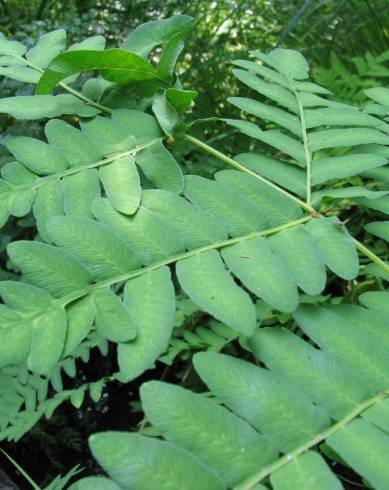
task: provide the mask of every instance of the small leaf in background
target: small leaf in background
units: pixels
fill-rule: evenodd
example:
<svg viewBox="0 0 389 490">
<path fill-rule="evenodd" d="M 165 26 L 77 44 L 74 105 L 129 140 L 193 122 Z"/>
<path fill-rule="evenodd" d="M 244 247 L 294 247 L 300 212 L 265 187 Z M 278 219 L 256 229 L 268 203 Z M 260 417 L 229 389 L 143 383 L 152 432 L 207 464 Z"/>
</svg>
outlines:
<svg viewBox="0 0 389 490">
<path fill-rule="evenodd" d="M 176 133 L 185 131 L 185 124 L 181 118 L 186 111 L 190 108 L 197 95 L 197 92 L 169 88 L 163 93 L 158 94 L 154 97 L 153 106 L 152 105 L 153 111 L 157 118 L 159 123 L 163 130 L 168 136 L 172 136 Z"/>
<path fill-rule="evenodd" d="M 22 56 L 27 50 L 28 49 L 24 45 L 19 42 L 15 41 L 10 41 L 3 35 L 5 34 L 0 33 L 0 55 Z"/>
<path fill-rule="evenodd" d="M 71 395 L 70 400 L 71 404 L 76 408 L 80 408 L 83 402 L 85 395 L 86 387 L 84 386 L 86 385 L 82 386 L 78 389 L 73 391 Z"/>
<path fill-rule="evenodd" d="M 33 120 L 47 118 L 58 117 L 67 114 L 73 114 L 85 117 L 90 117 L 94 116 L 100 112 L 98 109 L 88 106 L 81 100 L 73 95 L 67 94 L 54 95 L 18 96 L 0 99 L 0 113 L 6 113 L 17 119 Z"/>
<path fill-rule="evenodd" d="M 184 38 L 188 37 L 195 25 L 195 21 L 192 17 L 184 15 L 178 15 L 167 19 L 152 21 L 143 24 L 135 29 L 121 46 L 122 49 L 130 51 L 146 58 L 154 47 L 162 44 L 165 45 L 174 36 L 179 34 Z"/>
<path fill-rule="evenodd" d="M 95 35 L 97 36 L 92 36 L 81 41 L 73 44 L 69 47 L 68 51 L 92 50 L 103 50 L 105 49 L 106 41 L 104 37 L 100 35 Z"/>
<path fill-rule="evenodd" d="M 365 94 L 372 99 L 380 104 L 384 105 L 389 111 L 389 90 L 388 88 L 380 87 L 376 87 L 374 88 L 370 88 L 365 90 Z"/>
<path fill-rule="evenodd" d="M 115 87 L 115 84 L 106 80 L 102 78 L 92 78 L 87 80 L 83 86 L 82 91 L 85 96 L 95 101 L 100 101 L 103 96 L 104 96 L 105 92 L 114 87 Z"/>
<path fill-rule="evenodd" d="M 170 79 L 172 78 L 178 58 L 183 50 L 185 45 L 184 40 L 184 36 L 180 33 L 172 37 L 167 43 L 158 63 L 157 71 L 163 78 Z"/>
<path fill-rule="evenodd" d="M 66 46 L 66 31 L 63 29 L 59 29 L 42 35 L 35 46 L 26 52 L 26 59 L 33 65 L 39 68 L 45 68 L 55 56 L 57 56 Z"/>
</svg>

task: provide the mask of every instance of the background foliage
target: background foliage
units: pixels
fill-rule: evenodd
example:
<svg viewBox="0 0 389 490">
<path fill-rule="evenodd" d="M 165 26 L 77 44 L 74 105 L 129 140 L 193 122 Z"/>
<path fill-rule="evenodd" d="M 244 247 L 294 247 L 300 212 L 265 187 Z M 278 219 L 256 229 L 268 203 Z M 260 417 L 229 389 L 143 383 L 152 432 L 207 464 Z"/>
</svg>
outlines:
<svg viewBox="0 0 389 490">
<path fill-rule="evenodd" d="M 130 31 L 141 23 L 178 14 L 188 14 L 195 18 L 197 25 L 195 33 L 188 41 L 178 68 L 184 87 L 200 92 L 196 104 L 196 117 L 220 116 L 237 117 L 240 110 L 226 104 L 226 98 L 243 93 L 232 73 L 231 60 L 245 57 L 249 49 L 267 51 L 277 46 L 301 50 L 311 64 L 315 81 L 331 90 L 339 101 L 352 102 L 362 107 L 367 103 L 363 89 L 385 84 L 389 77 L 389 4 L 383 0 L 354 0 L 286 1 L 282 0 L 168 1 L 60 1 L 34 1 L 0 0 L 0 32 L 31 46 L 40 34 L 62 27 L 67 31 L 70 42 L 78 42 L 88 36 L 100 34 L 105 36 L 111 48 L 120 44 Z M 130 385 L 110 383 L 97 405 L 88 396 L 79 411 L 65 405 L 58 410 L 50 421 L 43 420 L 16 444 L 3 444 L 4 449 L 23 465 L 30 475 L 43 486 L 60 473 L 66 473 L 78 462 L 92 474 L 96 471 L 96 463 L 90 455 L 86 442 L 91 433 L 106 430 L 129 430 L 143 425 L 138 388 L 144 381 L 155 379 L 177 383 L 198 391 L 199 382 L 191 363 L 192 354 L 204 349 L 246 356 L 231 330 L 197 309 L 189 299 L 182 298 L 178 304 L 173 338 L 164 357 L 165 367 L 161 364 Z M 238 135 L 234 128 L 219 124 L 196 127 L 194 132 L 226 153 L 235 154 L 247 151 L 247 141 Z M 33 238 L 32 221 L 28 218 L 11 219 L 0 235 L 1 278 L 12 278 L 12 273 L 6 270 L 4 247 L 12 240 Z M 175 147 L 175 155 L 189 172 L 209 177 L 222 164 L 193 149 Z M 92 362 L 77 365 L 79 384 L 99 380 L 116 360 L 110 351 L 102 358 L 92 352 Z M 28 124 L 0 115 L 0 143 L 10 135 L 43 136 L 43 125 L 38 122 Z M 344 293 L 351 298 L 371 287 L 370 283 L 347 284 L 348 291 L 334 278 L 329 290 L 335 299 Z M 359 209 L 348 216 L 350 230 L 363 237 L 363 224 L 371 219 L 372 211 Z M 31 94 L 31 89 L 20 83 L 0 78 L 1 97 Z M 280 314 L 274 319 L 259 299 L 256 305 L 258 317 L 270 325 L 289 321 L 288 314 Z M 23 489 L 28 487 L 9 463 L 3 465 Z M 9 152 L 0 147 L 0 167 L 10 160 Z M 382 252 L 383 243 L 369 238 L 376 251 Z M 76 388 L 73 381 L 64 376 L 64 387 Z M 343 474 L 343 478 L 361 483 L 354 474 Z M 251 144 L 250 150 L 264 149 L 259 141 Z"/>
</svg>

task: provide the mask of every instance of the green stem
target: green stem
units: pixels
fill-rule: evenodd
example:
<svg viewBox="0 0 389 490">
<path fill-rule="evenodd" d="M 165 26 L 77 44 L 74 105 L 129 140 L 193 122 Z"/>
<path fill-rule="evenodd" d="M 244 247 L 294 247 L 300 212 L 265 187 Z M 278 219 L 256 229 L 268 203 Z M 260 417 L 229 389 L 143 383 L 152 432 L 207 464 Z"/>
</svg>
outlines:
<svg viewBox="0 0 389 490">
<path fill-rule="evenodd" d="M 260 236 L 265 237 L 302 224 L 313 218 L 310 214 L 303 217 L 280 226 L 265 230 L 251 233 L 243 236 L 225 240 L 200 247 L 188 251 L 157 262 L 142 268 L 123 273 L 112 278 L 92 284 L 84 289 L 75 291 L 66 296 L 59 298 L 53 303 L 51 303 L 48 307 L 23 316 L 23 320 L 31 321 L 42 316 L 46 311 L 52 307 L 64 307 L 73 302 L 91 293 L 95 290 L 111 286 L 145 274 L 159 268 L 210 250 L 217 249 L 232 245 L 237 243 L 255 238 Z"/>
<path fill-rule="evenodd" d="M 200 148 L 233 167 L 258 179 L 285 195 L 300 205 L 304 210 L 309 212 L 316 216 L 322 216 L 309 204 L 301 200 L 295 196 L 267 179 L 239 164 L 231 158 L 201 141 L 189 135 L 185 135 L 184 138 Z M 373 252 L 359 241 L 353 238 L 356 247 L 360 252 L 371 260 L 386 272 L 389 272 L 389 266 Z"/>
<path fill-rule="evenodd" d="M 23 320 L 30 321 L 39 318 L 48 310 L 52 307 L 64 307 L 73 302 L 91 293 L 97 289 L 108 287 L 124 282 L 159 268 L 210 250 L 222 248 L 244 241 L 252 239 L 260 236 L 265 237 L 302 224 L 313 218 L 310 214 L 303 217 L 280 226 L 265 230 L 251 233 L 243 236 L 225 240 L 200 247 L 172 256 L 167 259 L 159 261 L 145 267 L 127 272 L 111 278 L 92 284 L 84 289 L 75 291 L 66 296 L 59 298 L 45 308 L 23 316 Z"/>
<path fill-rule="evenodd" d="M 275 189 L 279 192 L 285 195 L 296 202 L 305 210 L 309 212 L 315 212 L 314 208 L 287 191 L 265 178 L 254 172 L 245 167 L 226 155 L 205 143 L 206 142 L 201 141 L 196 138 L 187 134 L 183 137 L 189 141 L 193 144 L 206 151 L 231 166 L 264 182 L 269 186 Z"/>
<path fill-rule="evenodd" d="M 368 248 L 360 242 L 357 239 L 353 238 L 354 244 L 355 242 L 356 247 L 361 253 L 367 257 L 378 266 L 386 272 L 389 273 L 389 265 L 384 262 L 384 261 Z"/>
<path fill-rule="evenodd" d="M 294 94 L 297 100 L 299 111 L 301 128 L 302 132 L 304 149 L 306 164 L 306 202 L 308 206 L 311 206 L 311 173 L 312 175 L 311 166 L 311 155 L 308 143 L 308 139 L 307 135 L 303 105 L 301 101 L 300 97 L 297 91 L 294 91 Z"/>
<path fill-rule="evenodd" d="M 0 450 L 6 457 L 17 469 L 21 474 L 31 485 L 34 489 L 35 490 L 42 490 L 27 473 L 17 462 L 2 449 L 0 447 Z"/>
<path fill-rule="evenodd" d="M 112 109 L 96 102 L 89 98 L 83 95 L 83 94 L 64 83 L 59 81 L 59 86 L 73 95 L 82 100 L 88 105 L 96 108 L 111 115 Z M 43 74 L 44 70 L 34 65 L 24 58 L 22 58 L 30 68 L 33 68 Z"/>
<path fill-rule="evenodd" d="M 365 410 L 389 396 L 389 391 L 384 391 L 360 404 L 346 416 L 323 432 L 317 435 L 309 441 L 299 446 L 291 452 L 286 454 L 271 464 L 262 469 L 248 479 L 234 487 L 234 490 L 250 490 L 257 484 L 277 470 L 281 468 L 296 458 L 301 454 L 325 440 L 330 436 L 343 428 Z"/>
<path fill-rule="evenodd" d="M 166 259 L 136 270 L 130 271 L 114 277 L 91 285 L 83 290 L 77 291 L 57 300 L 58 306 L 64 306 L 98 289 L 111 286 L 117 283 L 124 282 L 128 280 L 159 268 L 210 250 L 223 248 L 237 243 L 255 238 L 260 236 L 265 237 L 302 224 L 313 218 L 309 215 L 303 217 L 280 226 L 269 229 L 251 233 L 243 236 L 225 240 L 196 248 L 180 254 L 175 255 Z"/>
<path fill-rule="evenodd" d="M 92 99 L 89 98 L 85 96 L 78 91 L 72 88 L 66 84 L 61 82 L 59 84 L 62 88 L 66 90 L 73 95 L 82 100 L 88 105 L 92 106 L 108 114 L 112 114 L 112 109 L 92 100 Z"/>
<path fill-rule="evenodd" d="M 74 167 L 69 168 L 61 172 L 54 174 L 49 175 L 45 177 L 41 177 L 32 185 L 20 185 L 20 186 L 9 184 L 13 190 L 17 190 L 18 192 L 29 189 L 36 189 L 40 187 L 47 182 L 52 181 L 58 180 L 69 175 L 72 175 L 82 171 L 106 165 L 120 159 L 130 155 L 134 156 L 141 151 L 146 148 L 153 145 L 161 139 L 155 139 L 148 143 L 139 146 L 133 149 L 102 160 L 97 161 L 87 165 Z"/>
</svg>

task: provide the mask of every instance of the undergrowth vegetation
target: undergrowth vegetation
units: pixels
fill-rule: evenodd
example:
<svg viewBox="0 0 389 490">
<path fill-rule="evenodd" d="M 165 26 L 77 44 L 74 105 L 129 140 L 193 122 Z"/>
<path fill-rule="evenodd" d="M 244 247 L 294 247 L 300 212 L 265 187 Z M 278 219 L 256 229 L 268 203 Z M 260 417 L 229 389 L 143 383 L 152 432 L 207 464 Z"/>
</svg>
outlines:
<svg viewBox="0 0 389 490">
<path fill-rule="evenodd" d="M 12 135 L 3 140 L 8 153 L 0 173 L 0 210 L 5 262 L 0 284 L 0 439 L 12 443 L 31 436 L 65 404 L 73 405 L 75 413 L 98 413 L 112 384 L 140 392 L 126 409 L 138 414 L 138 430 L 117 431 L 109 419 L 105 431 L 90 430 L 89 447 L 97 463 L 86 469 L 74 468 L 45 486 L 50 490 L 129 489 L 341 489 L 345 471 L 368 488 L 389 489 L 389 334 L 388 315 L 389 165 L 389 89 L 379 86 L 379 79 L 387 77 L 386 56 L 354 60 L 359 75 L 352 75 L 353 91 L 343 65 L 333 57 L 331 71 L 317 70 L 312 80 L 307 59 L 297 50 L 278 48 L 264 52 L 253 50 L 233 62 L 232 73 L 240 90 L 225 100 L 223 114 L 196 117 L 196 87 L 184 87 L 175 66 L 195 25 L 192 17 L 180 15 L 139 25 L 118 48 L 106 49 L 104 36 L 97 35 L 69 45 L 63 28 L 42 35 L 33 47 L 0 36 L 0 75 L 35 86 L 34 93 L 0 98 L 0 112 L 22 125 L 39 123 L 44 132 Z M 198 134 L 212 134 L 212 127 L 223 127 L 239 144 L 233 154 Z M 207 166 L 199 155 L 210 158 L 219 171 L 196 171 Z M 364 86 L 364 75 L 375 77 L 375 83 Z M 185 161 L 194 151 L 199 165 Z M 155 365 L 164 369 L 154 380 Z"/>
</svg>

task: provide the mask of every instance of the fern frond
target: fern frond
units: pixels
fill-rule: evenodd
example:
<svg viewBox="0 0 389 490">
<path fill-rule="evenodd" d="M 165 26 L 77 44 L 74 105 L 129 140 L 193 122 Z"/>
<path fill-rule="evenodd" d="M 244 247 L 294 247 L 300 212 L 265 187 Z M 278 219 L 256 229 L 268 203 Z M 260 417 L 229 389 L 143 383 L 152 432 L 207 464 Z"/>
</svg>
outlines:
<svg viewBox="0 0 389 490">
<path fill-rule="evenodd" d="M 2 34 L 0 40 L 0 75 L 26 83 L 37 84 L 43 72 L 54 58 L 66 48 L 66 33 L 62 28 L 40 36 L 35 46 L 29 49 L 19 42 L 7 40 Z M 56 117 L 66 114 L 73 114 L 84 117 L 92 117 L 102 111 L 97 103 L 85 96 L 72 92 L 71 88 L 66 86 L 71 94 L 28 96 L 19 96 L 0 99 L 0 112 L 6 113 L 18 119 L 38 119 L 50 117 Z M 68 52 L 87 50 L 103 51 L 105 47 L 105 38 L 99 35 L 88 38 L 81 42 L 73 44 L 68 48 Z M 75 76 L 65 80 L 70 83 L 75 82 Z"/>
<path fill-rule="evenodd" d="M 64 354 L 64 359 L 60 361 L 45 375 L 30 372 L 26 363 L 22 363 L 17 366 L 10 366 L 2 369 L 0 373 L 0 440 L 17 441 L 36 424 L 43 415 L 49 419 L 58 406 L 68 400 L 78 408 L 82 403 L 85 394 L 89 392 L 90 397 L 96 402 L 100 400 L 103 388 L 108 379 L 103 379 L 99 381 L 85 384 L 77 388 L 63 390 L 63 377 L 75 378 L 77 373 L 76 368 L 76 359 L 80 358 L 85 362 L 89 361 L 90 350 L 97 347 L 102 355 L 106 355 L 108 351 L 106 340 L 94 332 L 90 334 L 77 332 L 79 339 L 75 349 L 71 339 L 67 344 Z"/>
<path fill-rule="evenodd" d="M 389 71 L 385 63 L 388 59 L 388 50 L 375 57 L 369 52 L 351 59 L 353 67 L 348 67 L 335 53 L 331 53 L 329 68 L 319 67 L 314 70 L 314 77 L 317 82 L 325 86 L 331 87 L 337 98 L 348 103 L 354 103 L 361 104 L 365 103 L 364 90 L 367 87 L 375 87 L 385 83 L 385 79 L 389 78 Z"/>
<path fill-rule="evenodd" d="M 32 207 L 41 237 L 46 241 L 51 242 L 45 226 L 50 216 L 66 215 L 92 218 L 91 203 L 101 195 L 100 182 L 108 198 L 117 210 L 125 214 L 133 214 L 139 206 L 141 189 L 136 163 L 150 181 L 158 187 L 180 193 L 183 185 L 183 176 L 178 164 L 161 142 L 162 135 L 158 125 L 152 116 L 136 111 L 123 109 L 112 112 L 111 118 L 97 117 L 90 121 L 82 122 L 79 130 L 63 121 L 54 119 L 47 123 L 45 129 L 48 143 L 29 137 L 11 137 L 6 142 L 7 148 L 18 161 L 6 164 L 2 169 L 0 183 L 0 225 L 4 225 L 9 215 L 22 216 L 28 213 Z"/>
<path fill-rule="evenodd" d="M 39 119 L 49 117 L 57 117 L 64 114 L 74 114 L 84 117 L 91 117 L 100 112 L 111 113 L 112 109 L 99 103 L 104 95 L 113 95 L 108 104 L 115 103 L 115 93 L 119 87 L 134 84 L 137 92 L 143 96 L 153 95 L 159 87 L 166 88 L 175 83 L 176 77 L 174 72 L 177 60 L 184 46 L 184 41 L 195 27 L 193 18 L 183 15 L 178 15 L 170 18 L 147 23 L 134 30 L 123 44 L 122 49 L 105 50 L 105 39 L 101 36 L 94 36 L 72 45 L 66 50 L 66 32 L 61 29 L 42 35 L 35 46 L 28 50 L 21 42 L 7 40 L 3 34 L 0 38 L 0 75 L 23 82 L 37 85 L 36 93 L 46 94 L 52 91 L 57 84 L 71 95 L 51 95 L 19 96 L 0 100 L 0 111 L 21 119 Z M 100 70 L 104 79 L 87 80 L 81 93 L 69 86 L 77 79 L 79 73 L 90 70 Z M 149 55 L 153 48 L 160 45 L 164 47 L 157 66 L 153 66 L 148 59 Z"/>
<path fill-rule="evenodd" d="M 251 336 L 256 326 L 254 306 L 249 294 L 234 281 L 234 275 L 255 296 L 263 299 L 276 309 L 287 312 L 293 312 L 298 306 L 297 287 L 310 294 L 319 294 L 325 286 L 325 265 L 341 277 L 350 279 L 358 275 L 358 259 L 353 241 L 344 227 L 333 218 L 315 218 L 303 216 L 299 208 L 283 201 L 274 190 L 266 188 L 254 178 L 235 171 L 222 171 L 214 181 L 188 175 L 184 192 L 188 200 L 169 191 L 159 190 L 145 190 L 141 205 L 134 215 L 126 216 L 118 212 L 107 198 L 94 200 L 92 211 L 96 220 L 75 216 L 54 216 L 46 221 L 46 231 L 55 246 L 36 242 L 20 241 L 9 244 L 8 250 L 12 263 L 23 272 L 23 283 L 2 282 L 0 289 L 5 304 L 0 310 L 6 329 L 7 347 L 1 350 L 0 366 L 27 361 L 31 370 L 44 374 L 91 329 L 95 321 L 97 331 L 105 338 L 119 344 L 120 377 L 129 379 L 142 373 L 162 353 L 168 344 L 174 320 L 174 295 L 169 271 L 165 266 L 175 263 L 178 280 L 182 288 L 197 305 L 241 334 Z M 127 354 L 138 349 L 139 365 L 128 363 Z M 146 303 L 151 315 L 140 314 Z M 125 283 L 124 299 L 120 299 L 120 288 Z M 302 249 L 306 253 L 304 266 L 300 261 Z M 55 325 L 55 329 L 46 330 L 43 325 Z M 264 238 L 277 233 L 274 238 Z"/>
<path fill-rule="evenodd" d="M 257 62 L 239 60 L 234 63 L 241 68 L 234 70 L 235 76 L 252 90 L 261 96 L 263 100 L 259 101 L 252 98 L 236 97 L 227 100 L 247 114 L 245 120 L 224 120 L 244 134 L 278 151 L 269 158 L 257 153 L 244 153 L 235 157 L 236 161 L 254 171 L 306 199 L 308 205 L 319 202 L 323 195 L 332 195 L 328 192 L 323 193 L 316 187 L 331 181 L 346 178 L 386 166 L 387 156 L 376 150 L 370 152 L 362 146 L 386 147 L 389 143 L 386 123 L 374 116 L 349 105 L 331 101 L 328 97 L 328 92 L 317 85 L 307 81 L 309 68 L 307 63 L 301 54 L 295 51 L 283 49 L 277 49 L 268 54 L 253 52 L 252 55 L 257 58 Z M 381 196 L 373 195 L 366 196 L 362 188 L 346 189 L 345 197 L 376 199 Z M 259 117 L 264 129 L 252 121 Z M 339 195 L 333 197 L 344 197 Z"/>
<path fill-rule="evenodd" d="M 254 354 L 267 368 L 222 354 L 208 352 L 194 355 L 195 369 L 221 405 L 203 395 L 192 393 L 178 386 L 156 381 L 146 382 L 141 389 L 141 398 L 147 419 L 166 440 L 160 441 L 138 434 L 107 432 L 93 435 L 90 439 L 91 451 L 114 483 L 121 487 L 154 488 L 163 476 L 178 488 L 193 488 L 193 482 L 202 481 L 202 488 L 223 488 L 248 489 L 261 482 L 265 484 L 259 488 L 315 488 L 342 489 L 341 483 L 315 447 L 323 441 L 376 489 L 385 489 L 389 482 L 389 471 L 385 463 L 389 449 L 388 423 L 389 419 L 388 378 L 389 336 L 385 329 L 386 317 L 380 310 L 348 305 L 337 305 L 324 308 L 311 305 L 300 306 L 293 317 L 308 339 L 282 328 L 260 328 L 249 341 Z M 186 462 L 187 472 L 182 472 L 183 458 Z M 74 484 L 73 488 L 82 488 L 82 481 Z M 163 453 L 163 467 L 160 459 Z"/>
<path fill-rule="evenodd" d="M 389 89 L 382 87 L 378 87 L 374 88 L 365 89 L 364 93 L 375 103 L 369 104 L 364 108 L 365 112 L 370 113 L 376 114 L 380 116 L 384 116 L 386 121 L 388 121 L 389 107 Z"/>
</svg>

